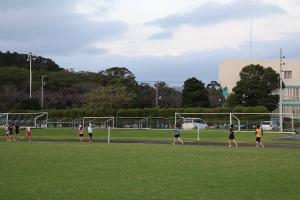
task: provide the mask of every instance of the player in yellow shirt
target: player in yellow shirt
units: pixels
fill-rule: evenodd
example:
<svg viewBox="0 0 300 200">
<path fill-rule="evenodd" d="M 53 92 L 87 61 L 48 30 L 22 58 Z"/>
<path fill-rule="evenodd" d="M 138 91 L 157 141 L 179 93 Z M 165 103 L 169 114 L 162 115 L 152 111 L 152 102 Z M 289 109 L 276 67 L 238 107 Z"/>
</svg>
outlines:
<svg viewBox="0 0 300 200">
<path fill-rule="evenodd" d="M 261 141 L 261 137 L 263 136 L 263 132 L 261 128 L 260 129 L 260 125 L 257 125 L 255 133 L 256 137 L 256 147 L 258 148 L 260 144 L 264 149 L 264 146 L 262 142 Z"/>
</svg>

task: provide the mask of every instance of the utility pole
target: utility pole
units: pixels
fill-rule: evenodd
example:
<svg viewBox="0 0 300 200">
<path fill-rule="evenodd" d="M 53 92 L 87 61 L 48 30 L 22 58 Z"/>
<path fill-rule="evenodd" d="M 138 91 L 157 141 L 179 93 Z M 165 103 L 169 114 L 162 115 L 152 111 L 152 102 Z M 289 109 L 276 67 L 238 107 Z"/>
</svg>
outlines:
<svg viewBox="0 0 300 200">
<path fill-rule="evenodd" d="M 282 68 L 283 64 L 284 66 L 283 59 L 286 57 L 281 54 L 283 54 L 282 52 L 282 48 L 280 48 L 280 98 L 279 109 L 280 117 L 279 115 L 280 119 L 280 132 L 283 132 L 283 115 L 282 117 L 283 109 L 283 104 L 282 106 L 283 98 L 283 90 L 282 86 L 283 78 L 282 72 L 283 72 Z"/>
<path fill-rule="evenodd" d="M 159 82 L 156 82 L 156 110 L 158 107 L 158 86 Z"/>
<path fill-rule="evenodd" d="M 36 58 L 32 56 L 32 53 L 31 52 L 28 54 L 27 61 L 29 61 L 30 69 L 30 79 L 29 77 L 30 81 L 30 95 L 29 96 L 31 100 L 32 94 L 31 96 L 32 86 L 32 70 L 31 69 L 32 61 L 36 60 Z"/>
<path fill-rule="evenodd" d="M 43 111 L 44 105 L 44 93 L 43 89 L 45 84 L 44 79 L 44 78 L 48 76 L 46 75 L 42 75 L 41 88 L 41 107 Z"/>
<path fill-rule="evenodd" d="M 157 81 L 156 84 L 156 108 L 158 108 L 158 100 L 162 99 L 160 98 L 162 97 L 158 95 L 158 91 L 159 81 Z"/>
</svg>

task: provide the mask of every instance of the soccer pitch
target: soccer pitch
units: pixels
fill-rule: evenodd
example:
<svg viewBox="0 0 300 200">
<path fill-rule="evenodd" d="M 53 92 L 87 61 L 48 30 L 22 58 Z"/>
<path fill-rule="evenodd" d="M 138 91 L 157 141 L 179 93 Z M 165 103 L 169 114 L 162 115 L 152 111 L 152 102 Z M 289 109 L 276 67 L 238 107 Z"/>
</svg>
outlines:
<svg viewBox="0 0 300 200">
<path fill-rule="evenodd" d="M 112 129 L 110 132 L 110 138 L 112 142 L 115 140 L 131 140 L 133 141 L 137 140 L 150 141 L 154 140 L 157 141 L 170 142 L 173 140 L 174 130 L 143 129 Z M 79 141 L 79 132 L 77 129 L 65 128 L 49 128 L 47 129 L 32 129 L 32 136 L 33 140 L 37 139 L 42 140 L 62 140 Z M 224 144 L 227 144 L 228 135 L 228 131 L 224 130 L 200 130 L 199 139 L 200 137 L 200 142 L 216 142 Z M 300 144 L 300 140 L 296 140 L 292 141 L 288 140 L 277 140 L 283 137 L 291 136 L 291 134 L 281 133 L 275 133 L 265 132 L 262 141 L 268 144 Z M 250 144 L 255 145 L 255 136 L 254 131 L 250 132 L 237 132 L 235 133 L 237 141 L 240 143 Z M 190 130 L 186 131 L 182 130 L 181 132 L 182 140 L 187 141 L 196 142 L 198 137 L 197 130 Z M 98 140 L 104 141 L 107 140 L 108 134 L 108 129 L 95 129 L 93 134 L 93 138 L 97 141 Z M 84 136 L 84 140 L 87 141 L 88 137 L 87 131 L 85 129 Z M 22 133 L 21 136 L 25 137 L 24 133 Z"/>
<path fill-rule="evenodd" d="M 140 199 L 281 199 L 297 199 L 300 193 L 298 189 L 300 182 L 300 155 L 299 148 L 269 148 L 267 142 L 271 141 L 271 135 L 265 134 L 266 149 L 256 149 L 253 142 L 254 134 L 237 135 L 237 139 L 252 142 L 254 147 L 229 148 L 225 146 L 227 134 L 221 135 L 217 132 L 205 132 L 206 136 L 202 135 L 201 140 L 207 140 L 224 141 L 224 146 L 153 144 L 142 144 L 108 143 L 96 142 L 91 144 L 86 142 L 10 142 L 0 141 L 0 148 L 0 195 L 0 199 L 115 199 L 129 200 Z M 144 131 L 140 132 L 120 130 L 116 138 L 148 138 L 166 140 L 172 140 L 172 131 L 156 132 L 149 136 L 150 132 Z M 33 130 L 33 137 L 55 138 L 59 136 L 63 138 L 78 138 L 76 130 L 66 129 L 56 130 L 46 129 L 42 131 Z M 190 140 L 195 139 L 195 132 L 182 132 L 183 139 Z M 106 137 L 106 130 L 96 130 L 95 137 L 100 139 Z"/>
</svg>

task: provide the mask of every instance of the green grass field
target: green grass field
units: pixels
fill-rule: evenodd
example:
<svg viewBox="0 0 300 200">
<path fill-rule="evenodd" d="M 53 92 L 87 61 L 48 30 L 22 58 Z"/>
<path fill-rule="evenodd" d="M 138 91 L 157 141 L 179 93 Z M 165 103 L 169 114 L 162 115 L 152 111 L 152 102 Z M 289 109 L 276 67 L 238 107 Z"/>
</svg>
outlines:
<svg viewBox="0 0 300 200">
<path fill-rule="evenodd" d="M 229 148 L 225 146 L 218 146 L 151 144 L 94 143 L 90 144 L 86 142 L 7 142 L 2 140 L 0 144 L 0 199 L 85 199 L 120 199 L 124 200 L 145 199 L 278 199 L 299 199 L 300 155 L 299 148 L 272 148 L 258 149 L 251 147 Z M 172 131 L 147 131 L 112 130 L 113 138 L 150 139 L 172 140 Z M 34 129 L 32 138 L 78 138 L 76 130 L 68 129 Z M 205 131 L 200 136 L 200 140 L 226 142 L 227 135 L 225 132 Z M 254 143 L 254 133 L 237 133 L 238 141 Z M 183 132 L 182 137 L 186 140 L 195 140 L 196 132 Z M 266 133 L 263 141 L 267 144 L 273 142 L 272 138 L 280 136 Z M 98 130 L 94 134 L 96 138 L 105 138 L 107 132 Z"/>
<path fill-rule="evenodd" d="M 131 129 L 133 130 L 125 129 L 111 129 L 111 139 L 122 139 L 141 140 L 139 139 L 148 140 L 172 140 L 173 136 L 173 130 L 164 130 L 142 129 Z M 51 128 L 47 129 L 32 129 L 32 139 L 36 138 L 43 139 L 41 138 L 61 139 L 78 138 L 79 141 L 78 131 L 77 129 L 59 128 Z M 200 130 L 200 141 L 207 142 L 219 142 L 226 143 L 228 136 L 228 132 L 224 130 Z M 298 144 L 300 145 L 300 140 L 296 141 L 282 140 L 277 140 L 280 138 L 289 136 L 292 134 L 280 133 L 271 133 L 265 131 L 263 139 L 263 142 L 268 143 Z M 240 143 L 247 143 L 251 144 L 255 143 L 255 138 L 254 131 L 250 132 L 237 132 L 235 133 L 237 141 Z M 197 130 L 190 130 L 188 131 L 181 131 L 182 138 L 186 141 L 197 141 Z M 108 130 L 96 129 L 93 135 L 94 139 L 106 139 L 107 137 Z M 88 135 L 86 131 L 84 134 L 86 140 Z M 25 137 L 23 130 L 20 136 Z M 3 129 L 1 132 L 4 133 Z M 3 137 L 0 139 L 3 140 Z"/>
</svg>

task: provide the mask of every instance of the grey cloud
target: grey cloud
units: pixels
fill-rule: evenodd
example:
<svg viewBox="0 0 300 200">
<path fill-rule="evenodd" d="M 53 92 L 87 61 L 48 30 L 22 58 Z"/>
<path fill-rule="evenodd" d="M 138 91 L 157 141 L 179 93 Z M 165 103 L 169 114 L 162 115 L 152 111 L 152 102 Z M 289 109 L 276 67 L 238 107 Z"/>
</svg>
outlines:
<svg viewBox="0 0 300 200">
<path fill-rule="evenodd" d="M 272 14 L 281 14 L 286 12 L 279 7 L 275 5 L 267 4 L 259 0 L 245 0 L 241 1 L 237 0 L 228 4 L 222 5 L 214 3 L 208 3 L 200 6 L 188 12 L 181 14 L 173 14 L 147 23 L 145 24 L 152 25 L 157 25 L 166 28 L 172 28 L 186 24 L 197 26 L 201 26 L 219 23 L 224 21 L 231 20 L 236 20 L 248 18 L 253 17 L 259 17 Z"/>
<path fill-rule="evenodd" d="M 162 32 L 156 33 L 151 35 L 148 39 L 153 40 L 157 40 L 162 39 L 171 38 L 173 34 L 172 33 L 171 31 L 164 31 Z"/>
<path fill-rule="evenodd" d="M 43 8 L 47 10 L 47 8 L 55 7 L 58 10 L 62 8 L 66 8 L 68 5 L 68 7 L 79 1 L 80 0 L 72 0 L 74 1 L 66 0 L 53 0 L 49 1 L 33 0 L 25 0 L 27 1 L 21 0 L 0 0 L 0 10 L 6 12 L 4 11 L 17 10 L 21 11 L 19 10 L 30 9 L 35 10 Z"/>
<path fill-rule="evenodd" d="M 10 4 L 6 4 L 6 8 L 11 8 L 0 13 L 0 28 L 1 26 L 0 38 L 1 50 L 10 50 L 14 51 L 20 49 L 26 50 L 30 49 L 40 54 L 49 54 L 47 55 L 63 54 L 68 55 L 80 51 L 93 43 L 106 38 L 118 36 L 122 34 L 128 30 L 128 26 L 124 22 L 118 21 L 102 21 L 98 22 L 89 20 L 84 16 L 73 13 L 69 10 L 71 1 L 60 1 L 57 0 L 46 3 L 39 3 L 39 1 L 28 1 L 24 7 L 12 3 Z M 32 7 L 27 5 L 34 5 Z"/>
<path fill-rule="evenodd" d="M 300 59 L 300 53 L 299 55 L 300 49 L 300 39 L 299 41 L 300 36 L 300 32 L 296 32 L 298 33 L 293 33 L 287 34 L 283 37 L 282 38 L 278 38 L 278 40 L 272 41 L 254 41 L 252 45 L 253 47 L 253 54 L 255 57 L 262 58 L 278 58 L 279 60 L 279 49 L 282 48 L 287 59 Z"/>
<path fill-rule="evenodd" d="M 69 68 L 71 67 L 79 70 L 100 71 L 113 66 L 122 66 L 126 67 L 133 72 L 138 80 L 146 81 L 149 80 L 160 80 L 168 82 L 182 82 L 191 77 L 195 77 L 207 83 L 213 80 L 218 80 L 218 66 L 226 59 L 249 59 L 249 45 L 247 42 L 238 49 L 233 49 L 227 48 L 209 51 L 202 51 L 184 54 L 179 56 L 153 56 L 131 57 L 112 55 L 113 56 L 104 55 L 96 58 L 89 55 L 85 55 L 81 57 L 72 57 L 68 58 L 64 57 L 54 59 L 61 65 Z M 253 58 L 262 59 L 279 59 L 279 48 L 283 48 L 285 56 L 289 59 L 300 59 L 300 33 L 287 34 L 286 36 L 275 41 L 253 41 Z M 69 63 L 76 63 L 76 66 L 66 66 L 71 64 Z"/>
<path fill-rule="evenodd" d="M 84 49 L 83 48 L 83 52 L 89 55 L 101 55 L 105 54 L 109 52 L 109 49 L 104 48 L 88 47 Z"/>
</svg>

